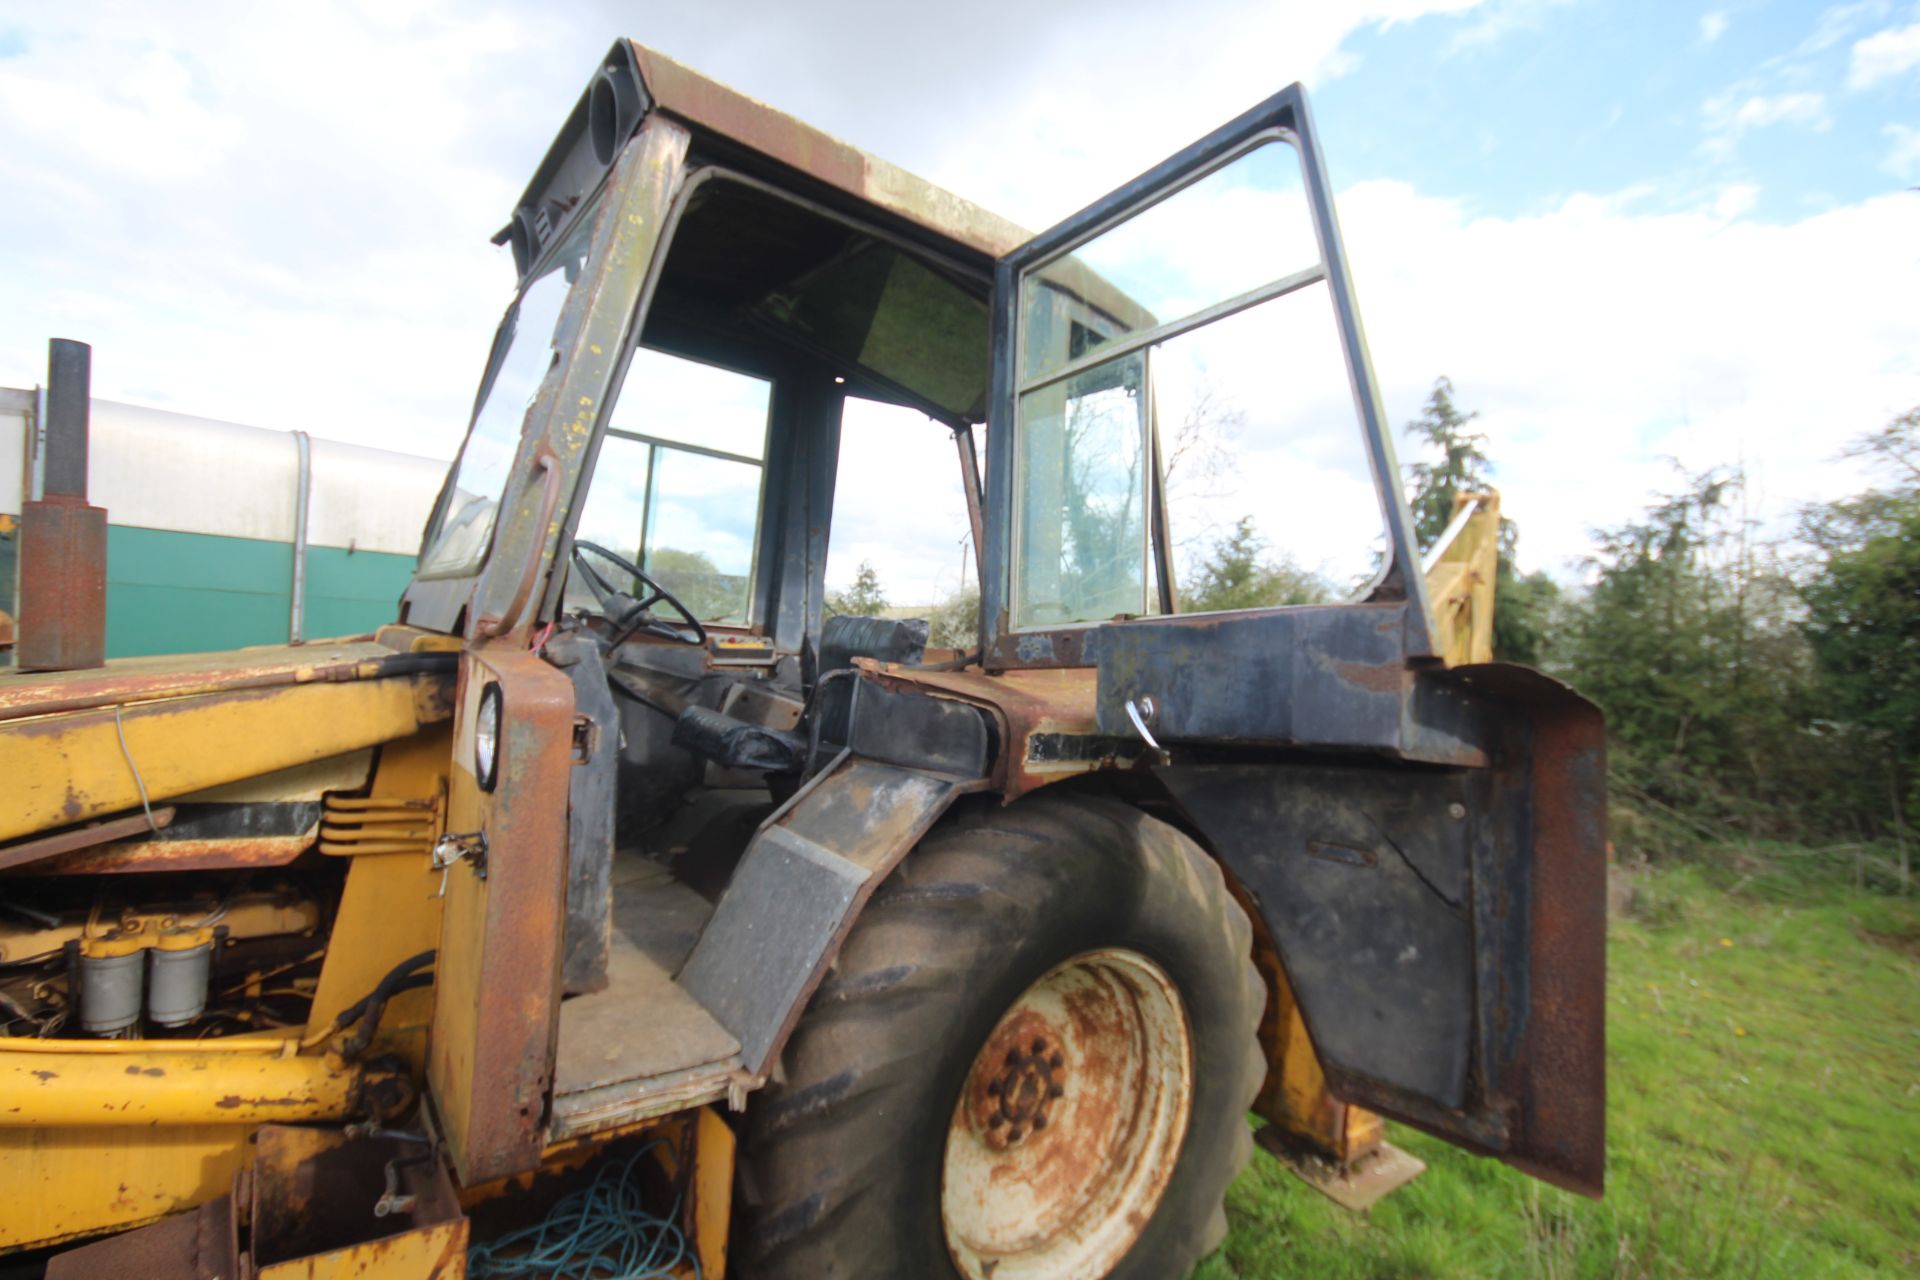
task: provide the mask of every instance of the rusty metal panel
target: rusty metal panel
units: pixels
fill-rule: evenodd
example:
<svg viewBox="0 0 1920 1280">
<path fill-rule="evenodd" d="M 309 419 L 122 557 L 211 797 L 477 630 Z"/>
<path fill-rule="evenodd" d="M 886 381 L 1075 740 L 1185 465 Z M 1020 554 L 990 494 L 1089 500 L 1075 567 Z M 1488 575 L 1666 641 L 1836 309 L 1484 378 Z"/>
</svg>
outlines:
<svg viewBox="0 0 1920 1280">
<path fill-rule="evenodd" d="M 1442 770 L 1385 765 L 1177 765 L 1156 770 L 1182 809 L 1250 893 L 1278 949 L 1333 1092 L 1584 1194 L 1600 1193 L 1604 1162 L 1604 734 L 1598 710 L 1562 685 L 1527 669 L 1488 664 L 1425 677 L 1480 705 L 1498 732 L 1485 745 L 1491 768 Z"/>
<path fill-rule="evenodd" d="M 391 1276 L 398 1280 L 458 1280 L 464 1276 L 468 1224 L 437 1152 L 427 1142 L 380 1136 L 350 1137 L 336 1131 L 267 1126 L 258 1135 L 254 1162 L 246 1183 L 251 1192 L 250 1274 L 261 1280 L 346 1280 L 350 1277 Z"/>
<path fill-rule="evenodd" d="M 536 1167 L 553 1071 L 560 999 L 574 695 L 568 676 L 519 646 L 496 645 L 467 654 L 455 729 L 447 827 L 449 833 L 485 833 L 485 857 L 455 862 L 447 872 L 428 1073 L 432 1098 L 462 1182 L 484 1181 Z M 497 790 L 483 793 L 474 775 L 474 721 L 483 687 L 496 681 L 502 704 Z"/>
<path fill-rule="evenodd" d="M 1085 656 L 1099 665 L 1098 721 L 1106 733 L 1131 734 L 1127 702 L 1152 703 L 1151 730 L 1160 741 L 1364 749 L 1433 763 L 1476 766 L 1486 764 L 1474 707 L 1450 684 L 1418 680 L 1410 662 L 1411 604 L 1317 606 L 1188 617 L 1179 615 L 1098 627 L 1085 641 Z"/>
<path fill-rule="evenodd" d="M 1500 699 L 1530 722 L 1528 750 L 1500 773 L 1501 785 L 1524 793 L 1526 831 L 1532 854 L 1524 888 L 1528 926 L 1524 974 L 1509 972 L 1509 983 L 1522 981 L 1526 1006 L 1508 1078 L 1496 1078 L 1495 1087 L 1519 1099 L 1514 1144 L 1504 1159 L 1527 1172 L 1582 1195 L 1599 1196 L 1604 1185 L 1606 1076 L 1606 736 L 1600 710 L 1560 683 L 1527 668 L 1498 663 L 1457 668 L 1455 672 L 1469 687 Z"/>
<path fill-rule="evenodd" d="M 946 670 L 871 664 L 856 662 L 874 682 L 888 688 L 912 689 L 981 706 L 996 713 L 1000 745 L 993 765 L 995 786 L 1009 800 L 1045 785 L 1095 771 L 1134 766 L 1146 752 L 1145 744 L 1130 730 L 1124 735 L 1109 735 L 1098 726 L 1096 710 L 1098 674 L 1094 669 L 1066 667 L 1009 670 L 991 675 L 976 669 Z"/>
<path fill-rule="evenodd" d="M 107 532 L 106 509 L 89 505 L 83 499 L 53 495 L 44 500 L 24 502 L 21 514 L 18 600 L 19 620 L 14 662 L 22 671 L 54 671 L 100 667 L 104 663 Z"/>
<path fill-rule="evenodd" d="M 100 669 L 38 674 L 29 679 L 0 678 L 0 721 L 169 697 L 313 683 L 331 683 L 405 674 L 431 669 L 451 671 L 451 657 L 426 653 L 404 653 L 363 638 L 317 642 L 301 646 L 262 646 L 222 652 L 116 659 Z"/>
<path fill-rule="evenodd" d="M 239 1273 L 234 1207 L 231 1196 L 222 1196 L 192 1211 L 61 1254 L 48 1261 L 45 1280 L 237 1280 Z"/>
<path fill-rule="evenodd" d="M 889 872 L 958 796 L 986 785 L 983 780 L 962 780 L 844 755 L 758 831 L 678 980 L 741 1042 L 741 1063 L 750 1076 L 764 1077 L 864 903 Z"/>
<path fill-rule="evenodd" d="M 569 996 L 599 991 L 608 986 L 613 908 L 612 876 L 621 724 L 599 648 L 590 638 L 573 633 L 554 636 L 544 647 L 550 661 L 568 673 L 576 698 L 575 751 L 569 793 L 569 838 L 565 936 L 564 985 Z"/>
</svg>

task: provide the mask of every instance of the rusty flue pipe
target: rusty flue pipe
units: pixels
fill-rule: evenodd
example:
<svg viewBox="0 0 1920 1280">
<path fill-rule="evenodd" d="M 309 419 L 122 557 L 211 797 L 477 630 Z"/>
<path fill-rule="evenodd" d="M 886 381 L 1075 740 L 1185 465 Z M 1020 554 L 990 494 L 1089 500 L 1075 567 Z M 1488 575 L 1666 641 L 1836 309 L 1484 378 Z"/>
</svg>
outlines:
<svg viewBox="0 0 1920 1280">
<path fill-rule="evenodd" d="M 14 656 L 21 670 L 63 670 L 98 667 L 104 664 L 107 512 L 87 503 L 91 349 L 88 344 L 59 338 L 50 340 L 41 497 L 23 502 L 19 546 L 19 636 Z"/>
</svg>

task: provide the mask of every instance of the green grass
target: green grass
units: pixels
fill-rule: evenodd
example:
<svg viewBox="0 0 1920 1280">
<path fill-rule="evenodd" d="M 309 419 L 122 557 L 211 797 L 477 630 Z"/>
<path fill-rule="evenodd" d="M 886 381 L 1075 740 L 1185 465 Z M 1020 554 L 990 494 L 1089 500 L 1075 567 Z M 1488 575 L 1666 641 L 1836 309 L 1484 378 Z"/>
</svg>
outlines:
<svg viewBox="0 0 1920 1280">
<path fill-rule="evenodd" d="M 1260 1154 L 1229 1192 L 1230 1233 L 1224 1249 L 1201 1266 L 1197 1280 L 1246 1280 L 1284 1276 L 1398 1280 L 1432 1277 L 1822 1277 L 1920 1274 L 1920 904 L 1856 890 L 1844 860 L 1777 846 L 1637 874 L 1633 906 L 1611 926 L 1609 954 L 1609 1161 L 1606 1199 L 1595 1204 L 1396 1124 L 1389 1137 L 1428 1163 L 1429 1171 L 1361 1217 L 1339 1209 Z"/>
</svg>

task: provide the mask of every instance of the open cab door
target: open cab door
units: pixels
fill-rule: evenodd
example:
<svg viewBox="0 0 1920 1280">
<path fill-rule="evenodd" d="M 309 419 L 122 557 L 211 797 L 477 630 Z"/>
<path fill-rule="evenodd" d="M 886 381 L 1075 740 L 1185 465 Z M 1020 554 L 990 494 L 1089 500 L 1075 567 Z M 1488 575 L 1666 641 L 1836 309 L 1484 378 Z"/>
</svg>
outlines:
<svg viewBox="0 0 1920 1280">
<path fill-rule="evenodd" d="M 1305 98 L 1295 85 L 998 262 L 988 488 L 991 511 L 983 587 L 983 654 L 987 668 L 1097 667 L 1099 731 L 1150 754 L 1167 797 L 1258 904 L 1334 1093 L 1574 1190 L 1599 1195 L 1604 1170 L 1604 735 L 1598 710 L 1567 688 L 1525 667 L 1445 664 Z"/>
</svg>

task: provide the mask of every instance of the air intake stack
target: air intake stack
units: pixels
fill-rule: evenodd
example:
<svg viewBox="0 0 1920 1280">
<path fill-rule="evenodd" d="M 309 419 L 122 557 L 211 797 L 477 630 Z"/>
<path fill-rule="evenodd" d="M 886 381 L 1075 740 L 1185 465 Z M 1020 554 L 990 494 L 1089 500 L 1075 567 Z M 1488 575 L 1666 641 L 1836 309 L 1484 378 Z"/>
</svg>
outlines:
<svg viewBox="0 0 1920 1280">
<path fill-rule="evenodd" d="M 87 503 L 91 349 L 88 344 L 59 338 L 50 340 L 41 497 L 23 502 L 20 536 L 19 593 L 20 630 L 15 663 L 21 670 L 61 670 L 98 667 L 104 663 L 107 511 Z"/>
</svg>

